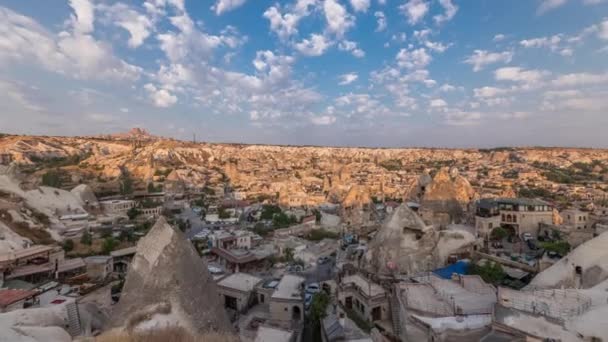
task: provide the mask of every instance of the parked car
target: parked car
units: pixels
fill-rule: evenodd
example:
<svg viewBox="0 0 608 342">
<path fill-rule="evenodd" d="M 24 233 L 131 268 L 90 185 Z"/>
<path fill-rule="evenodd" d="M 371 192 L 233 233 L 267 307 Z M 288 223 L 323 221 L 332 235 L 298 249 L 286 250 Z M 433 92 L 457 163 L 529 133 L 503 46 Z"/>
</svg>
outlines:
<svg viewBox="0 0 608 342">
<path fill-rule="evenodd" d="M 308 293 L 306 293 L 305 296 L 305 310 L 307 310 L 309 309 L 312 302 L 313 296 L 312 294 Z"/>
<path fill-rule="evenodd" d="M 493 241 L 495 242 L 492 242 L 491 246 L 496 249 L 501 249 L 503 248 L 503 244 L 502 243 L 498 241 Z"/>
<path fill-rule="evenodd" d="M 329 257 L 325 256 L 323 257 L 318 258 L 317 263 L 320 265 L 327 263 L 331 260 Z"/>
<path fill-rule="evenodd" d="M 522 235 L 522 239 L 526 242 L 532 239 L 533 239 L 533 237 L 531 233 L 523 233 Z"/>
<path fill-rule="evenodd" d="M 312 283 L 307 285 L 305 292 L 309 294 L 315 294 L 320 292 L 320 285 L 317 283 Z"/>
</svg>

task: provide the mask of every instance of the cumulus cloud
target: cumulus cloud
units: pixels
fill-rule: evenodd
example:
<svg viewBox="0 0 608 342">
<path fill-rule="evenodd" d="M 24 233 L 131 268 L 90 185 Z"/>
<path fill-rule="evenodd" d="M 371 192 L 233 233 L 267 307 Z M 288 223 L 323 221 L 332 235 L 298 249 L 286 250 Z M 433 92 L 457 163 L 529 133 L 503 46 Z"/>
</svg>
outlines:
<svg viewBox="0 0 608 342">
<path fill-rule="evenodd" d="M 386 30 L 387 26 L 387 21 L 384 13 L 380 11 L 376 11 L 374 14 L 377 20 L 377 23 L 376 32 L 380 32 Z"/>
<path fill-rule="evenodd" d="M 477 98 L 490 98 L 495 97 L 509 93 L 510 89 L 499 88 L 495 87 L 485 86 L 486 87 L 476 88 L 474 90 L 474 96 Z"/>
<path fill-rule="evenodd" d="M 432 108 L 442 108 L 447 107 L 447 102 L 442 99 L 438 98 L 437 99 L 433 99 L 429 102 L 429 106 Z"/>
<path fill-rule="evenodd" d="M 443 8 L 444 9 L 444 13 L 439 15 L 434 16 L 433 18 L 437 24 L 441 24 L 445 22 L 450 21 L 456 14 L 458 10 L 458 6 L 455 5 L 452 1 L 453 0 L 439 0 L 440 4 Z"/>
<path fill-rule="evenodd" d="M 429 10 L 429 3 L 424 0 L 409 0 L 404 4 L 399 6 L 399 11 L 407 17 L 408 21 L 412 26 L 418 23 L 425 17 Z"/>
<path fill-rule="evenodd" d="M 338 37 L 342 37 L 346 31 L 353 27 L 355 23 L 355 18 L 346 10 L 347 9 L 335 0 L 325 0 L 323 5 L 323 9 L 325 16 L 327 24 L 327 29 Z"/>
<path fill-rule="evenodd" d="M 324 35 L 320 34 L 311 34 L 309 39 L 304 39 L 300 42 L 295 45 L 296 50 L 304 55 L 309 56 L 321 56 L 333 43 L 327 39 Z"/>
<path fill-rule="evenodd" d="M 369 9 L 371 2 L 371 0 L 350 0 L 351 6 L 352 6 L 354 11 L 357 12 L 367 12 L 368 8 Z"/>
<path fill-rule="evenodd" d="M 512 59 L 513 53 L 509 51 L 499 52 L 491 52 L 483 50 L 475 50 L 472 55 L 471 55 L 464 60 L 464 62 L 473 66 L 473 71 L 477 72 L 481 70 L 486 66 L 491 64 L 502 63 L 509 63 Z"/>
<path fill-rule="evenodd" d="M 264 13 L 263 16 L 270 21 L 270 29 L 278 35 L 280 39 L 284 40 L 298 33 L 297 27 L 302 18 L 303 18 L 311 14 L 311 8 L 314 8 L 316 4 L 316 0 L 298 0 L 295 4 L 284 9 L 277 5 L 269 7 Z"/>
<path fill-rule="evenodd" d="M 339 50 L 344 51 L 351 52 L 354 57 L 361 58 L 365 56 L 365 52 L 361 49 L 359 48 L 357 43 L 352 41 L 346 40 L 342 40 L 338 45 Z"/>
<path fill-rule="evenodd" d="M 70 0 L 69 3 L 70 7 L 73 9 L 74 13 L 71 17 L 72 25 L 75 32 L 83 34 L 89 33 L 93 31 L 94 27 L 94 7 L 90 0 Z"/>
<path fill-rule="evenodd" d="M 526 70 L 519 67 L 505 67 L 497 69 L 494 73 L 496 80 L 503 81 L 510 81 L 526 83 L 536 83 L 540 81 L 550 73 L 540 70 Z"/>
<path fill-rule="evenodd" d="M 553 85 L 559 87 L 584 86 L 589 85 L 604 84 L 608 83 L 608 73 L 599 74 L 583 73 L 572 73 L 559 76 L 551 82 Z"/>
<path fill-rule="evenodd" d="M 152 101 L 154 105 L 158 107 L 165 108 L 169 107 L 175 104 L 178 100 L 176 96 L 172 94 L 166 89 L 160 89 L 156 88 L 153 84 L 149 83 L 144 86 L 144 88 L 148 93 L 149 97 Z"/>
<path fill-rule="evenodd" d="M 604 40 L 608 40 L 608 17 L 601 22 L 599 26 L 598 33 L 597 33 L 599 38 Z"/>
<path fill-rule="evenodd" d="M 72 17 L 70 24 L 70 29 L 56 35 L 46 30 L 31 18 L 16 13 L 6 8 L 0 7 L 0 47 L 0 62 L 9 63 L 19 63 L 32 62 L 50 71 L 68 75 L 75 78 L 81 79 L 122 80 L 135 80 L 140 77 L 141 69 L 122 60 L 115 56 L 110 46 L 97 40 L 90 35 L 85 33 L 92 29 L 93 19 L 86 2 L 74 2 L 74 10 L 80 13 Z"/>
<path fill-rule="evenodd" d="M 122 28 L 130 34 L 130 38 L 128 41 L 128 46 L 132 48 L 136 48 L 142 45 L 146 38 L 150 35 L 153 28 L 153 23 L 146 15 L 142 14 L 126 5 L 122 3 L 116 3 L 110 6 L 102 4 L 97 7 L 104 13 L 106 21 Z"/>
<path fill-rule="evenodd" d="M 498 42 L 503 41 L 506 37 L 506 35 L 502 34 L 497 34 L 493 37 L 493 41 L 496 42 Z"/>
<path fill-rule="evenodd" d="M 526 48 L 548 48 L 553 51 L 558 50 L 560 42 L 562 42 L 563 38 L 564 37 L 560 34 L 555 35 L 548 37 L 542 37 L 524 40 L 520 41 L 520 45 Z"/>
<path fill-rule="evenodd" d="M 339 84 L 340 85 L 347 85 L 352 83 L 358 79 L 358 74 L 353 72 L 345 74 L 339 76 L 340 81 Z"/>
<path fill-rule="evenodd" d="M 215 13 L 217 16 L 222 15 L 222 14 L 236 9 L 240 7 L 244 4 L 245 4 L 246 0 L 217 0 L 217 1 L 211 8 Z"/>
<path fill-rule="evenodd" d="M 425 48 L 420 48 L 413 50 L 402 49 L 397 53 L 396 59 L 398 66 L 409 69 L 418 69 L 423 68 L 431 62 L 432 58 L 427 52 Z"/>
</svg>

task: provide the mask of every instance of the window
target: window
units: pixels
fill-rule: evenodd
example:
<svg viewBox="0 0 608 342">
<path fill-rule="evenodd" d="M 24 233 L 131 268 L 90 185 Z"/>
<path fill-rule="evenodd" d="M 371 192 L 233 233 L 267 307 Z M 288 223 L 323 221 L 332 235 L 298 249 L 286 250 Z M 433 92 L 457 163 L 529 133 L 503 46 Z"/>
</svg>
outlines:
<svg viewBox="0 0 608 342">
<path fill-rule="evenodd" d="M 488 228 L 491 229 L 493 228 L 493 224 L 491 221 L 488 225 Z"/>
</svg>

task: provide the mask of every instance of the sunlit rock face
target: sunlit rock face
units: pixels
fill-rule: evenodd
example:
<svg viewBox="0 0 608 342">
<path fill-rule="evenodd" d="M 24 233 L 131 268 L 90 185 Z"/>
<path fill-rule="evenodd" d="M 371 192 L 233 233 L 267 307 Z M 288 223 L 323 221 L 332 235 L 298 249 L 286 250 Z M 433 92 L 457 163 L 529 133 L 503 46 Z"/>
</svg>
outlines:
<svg viewBox="0 0 608 342">
<path fill-rule="evenodd" d="M 432 181 L 425 190 L 421 205 L 421 214 L 426 221 L 440 226 L 444 226 L 450 223 L 461 223 L 468 209 L 469 204 L 476 198 L 476 192 L 466 178 L 460 175 L 456 168 L 442 168 L 435 176 Z"/>
<path fill-rule="evenodd" d="M 428 271 L 443 266 L 450 254 L 457 253 L 471 247 L 474 243 L 476 237 L 465 231 L 438 231 L 431 226 L 427 226 L 417 214 L 405 205 L 401 205 L 388 217 L 374 238 L 369 244 L 368 249 L 362 260 L 363 265 L 368 271 L 383 274 L 413 274 L 424 271 Z"/>
<path fill-rule="evenodd" d="M 208 273 L 206 264 L 198 255 L 191 244 L 182 233 L 171 226 L 161 217 L 147 235 L 138 242 L 136 254 L 129 270 L 121 297 L 112 314 L 111 326 L 127 330 L 143 330 L 170 325 L 178 325 L 196 334 L 212 331 L 231 332 L 232 328 L 218 296 L 216 286 Z"/>
</svg>

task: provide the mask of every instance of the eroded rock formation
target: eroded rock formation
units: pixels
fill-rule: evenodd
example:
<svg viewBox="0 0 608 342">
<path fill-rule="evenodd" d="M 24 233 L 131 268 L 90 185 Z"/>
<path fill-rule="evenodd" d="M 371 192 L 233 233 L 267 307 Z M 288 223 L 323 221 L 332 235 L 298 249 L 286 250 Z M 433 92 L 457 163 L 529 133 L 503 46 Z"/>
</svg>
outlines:
<svg viewBox="0 0 608 342">
<path fill-rule="evenodd" d="M 127 276 L 121 298 L 112 315 L 111 326 L 127 330 L 143 330 L 172 325 L 181 326 L 196 335 L 208 332 L 231 332 L 232 328 L 217 292 L 215 284 L 207 272 L 207 266 L 182 233 L 171 226 L 161 217 L 144 238 L 139 241 L 136 253 Z"/>
</svg>

